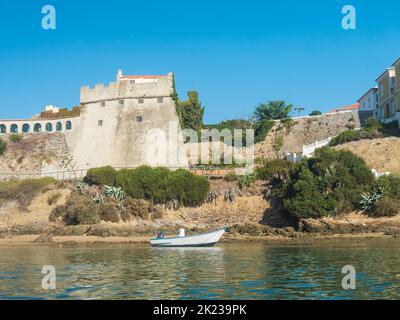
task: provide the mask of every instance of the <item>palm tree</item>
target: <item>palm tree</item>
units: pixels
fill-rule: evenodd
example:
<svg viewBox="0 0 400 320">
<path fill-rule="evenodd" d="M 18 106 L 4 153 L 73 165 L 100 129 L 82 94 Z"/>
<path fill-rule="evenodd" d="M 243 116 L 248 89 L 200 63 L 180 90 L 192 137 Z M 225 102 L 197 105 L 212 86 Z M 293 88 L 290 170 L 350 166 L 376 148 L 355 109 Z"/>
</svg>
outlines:
<svg viewBox="0 0 400 320">
<path fill-rule="evenodd" d="M 260 103 L 258 107 L 257 105 L 255 112 L 254 113 L 255 118 L 260 122 L 266 120 L 277 120 L 287 118 L 289 114 L 292 110 L 293 109 L 293 105 L 292 104 L 288 104 L 284 101 L 282 100 L 278 100 L 276 101 L 270 101 L 267 103 Z"/>
</svg>

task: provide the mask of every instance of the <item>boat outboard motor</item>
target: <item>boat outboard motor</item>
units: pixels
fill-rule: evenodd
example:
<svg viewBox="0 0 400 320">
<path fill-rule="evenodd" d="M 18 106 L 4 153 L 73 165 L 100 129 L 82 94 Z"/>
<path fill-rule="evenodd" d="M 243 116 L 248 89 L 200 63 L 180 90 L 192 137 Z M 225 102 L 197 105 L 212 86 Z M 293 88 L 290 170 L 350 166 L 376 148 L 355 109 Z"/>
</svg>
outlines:
<svg viewBox="0 0 400 320">
<path fill-rule="evenodd" d="M 178 237 L 185 237 L 185 229 L 181 228 L 182 229 L 179 229 Z"/>
</svg>

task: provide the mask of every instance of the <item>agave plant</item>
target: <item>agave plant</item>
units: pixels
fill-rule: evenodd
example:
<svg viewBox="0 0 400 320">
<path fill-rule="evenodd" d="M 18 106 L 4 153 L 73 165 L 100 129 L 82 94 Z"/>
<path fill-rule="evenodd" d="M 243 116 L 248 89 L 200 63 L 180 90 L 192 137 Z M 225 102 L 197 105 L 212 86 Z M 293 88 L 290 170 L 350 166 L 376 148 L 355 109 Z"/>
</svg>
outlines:
<svg viewBox="0 0 400 320">
<path fill-rule="evenodd" d="M 104 195 L 100 193 L 96 193 L 96 194 L 93 198 L 93 200 L 94 204 L 99 205 L 99 206 L 104 204 L 105 203 L 105 199 Z"/>
<path fill-rule="evenodd" d="M 81 180 L 76 180 L 73 182 L 75 189 L 76 187 L 76 189 L 80 194 L 84 194 L 86 190 L 90 189 L 89 188 L 89 185 L 84 182 Z"/>
<path fill-rule="evenodd" d="M 361 197 L 360 204 L 363 210 L 367 212 L 371 211 L 375 205 L 380 199 L 384 195 L 384 191 L 383 188 L 379 187 L 374 188 L 371 193 L 365 193 L 361 195 Z"/>
<path fill-rule="evenodd" d="M 123 200 L 126 198 L 126 194 L 122 188 L 119 187 L 107 186 L 108 185 L 104 186 L 104 194 L 121 202 Z"/>
</svg>

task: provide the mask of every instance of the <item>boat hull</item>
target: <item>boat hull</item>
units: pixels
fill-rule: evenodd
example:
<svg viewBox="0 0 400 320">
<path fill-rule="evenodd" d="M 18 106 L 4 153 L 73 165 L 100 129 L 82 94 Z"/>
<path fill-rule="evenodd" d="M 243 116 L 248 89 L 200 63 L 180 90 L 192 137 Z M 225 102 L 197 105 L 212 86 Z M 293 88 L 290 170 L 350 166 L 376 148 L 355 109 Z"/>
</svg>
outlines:
<svg viewBox="0 0 400 320">
<path fill-rule="evenodd" d="M 215 245 L 220 239 L 225 232 L 225 229 L 221 229 L 216 231 L 211 232 L 197 235 L 182 237 L 171 238 L 151 239 L 150 243 L 152 247 L 211 247 Z"/>
</svg>

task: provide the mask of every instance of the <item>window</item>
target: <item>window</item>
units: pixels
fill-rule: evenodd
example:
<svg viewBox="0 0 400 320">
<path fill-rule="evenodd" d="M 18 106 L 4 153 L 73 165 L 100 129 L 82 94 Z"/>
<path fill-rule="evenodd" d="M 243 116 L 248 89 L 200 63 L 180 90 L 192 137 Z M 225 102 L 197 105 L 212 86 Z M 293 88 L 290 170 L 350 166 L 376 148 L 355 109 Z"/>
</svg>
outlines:
<svg viewBox="0 0 400 320">
<path fill-rule="evenodd" d="M 62 126 L 61 122 L 57 122 L 56 127 L 56 131 L 62 131 Z"/>
<path fill-rule="evenodd" d="M 141 116 L 137 116 L 136 118 L 136 122 L 140 122 L 139 123 L 143 122 L 143 117 Z"/>
<path fill-rule="evenodd" d="M 135 80 L 130 80 L 130 84 L 132 85 L 135 84 Z"/>
<path fill-rule="evenodd" d="M 47 123 L 46 126 L 46 132 L 52 132 L 53 128 L 51 123 Z"/>
<path fill-rule="evenodd" d="M 18 133 L 18 126 L 16 124 L 12 124 L 11 126 L 11 130 L 10 128 L 11 133 Z"/>
<path fill-rule="evenodd" d="M 6 132 L 6 126 L 2 124 L 1 126 L 0 124 L 0 133 L 5 134 Z"/>
<path fill-rule="evenodd" d="M 103 126 L 103 120 L 99 120 L 98 122 L 98 126 L 101 127 Z"/>
<path fill-rule="evenodd" d="M 105 107 L 106 104 L 105 101 L 102 101 L 101 103 L 101 107 Z"/>
<path fill-rule="evenodd" d="M 30 128 L 29 124 L 24 124 L 22 128 L 22 132 L 25 133 L 29 133 L 30 132 Z"/>
<path fill-rule="evenodd" d="M 163 103 L 163 97 L 158 97 L 157 100 L 158 103 Z"/>
<path fill-rule="evenodd" d="M 382 99 L 384 96 L 384 84 L 382 84 L 384 83 L 380 84 L 379 88 L 380 96 Z"/>
<path fill-rule="evenodd" d="M 139 98 L 138 101 L 139 104 L 143 104 L 144 103 L 144 99 L 143 98 Z"/>
<path fill-rule="evenodd" d="M 42 131 L 42 127 L 41 124 L 37 123 L 34 125 L 34 132 L 41 132 Z"/>
<path fill-rule="evenodd" d="M 124 100 L 119 100 L 119 105 L 124 105 Z"/>
<path fill-rule="evenodd" d="M 71 121 L 67 121 L 66 124 L 66 130 L 71 130 L 72 129 L 72 125 Z"/>
</svg>

